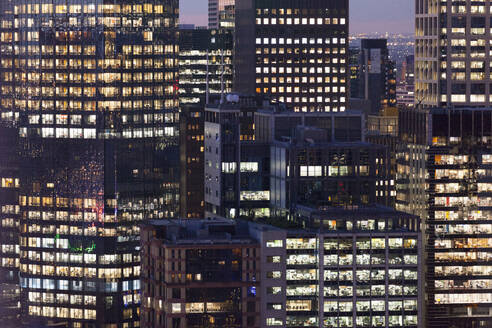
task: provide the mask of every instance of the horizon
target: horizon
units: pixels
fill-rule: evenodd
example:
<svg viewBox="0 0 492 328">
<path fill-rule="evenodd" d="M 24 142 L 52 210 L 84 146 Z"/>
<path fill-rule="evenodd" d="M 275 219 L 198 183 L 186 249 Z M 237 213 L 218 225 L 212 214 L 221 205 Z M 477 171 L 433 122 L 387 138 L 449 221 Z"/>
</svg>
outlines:
<svg viewBox="0 0 492 328">
<path fill-rule="evenodd" d="M 350 5 L 350 15 L 349 22 L 350 34 L 371 33 L 376 32 L 380 33 L 403 34 L 414 34 L 414 1 L 410 0 L 351 0 Z M 208 0 L 180 0 L 180 24 L 193 24 L 196 26 L 208 26 Z"/>
</svg>

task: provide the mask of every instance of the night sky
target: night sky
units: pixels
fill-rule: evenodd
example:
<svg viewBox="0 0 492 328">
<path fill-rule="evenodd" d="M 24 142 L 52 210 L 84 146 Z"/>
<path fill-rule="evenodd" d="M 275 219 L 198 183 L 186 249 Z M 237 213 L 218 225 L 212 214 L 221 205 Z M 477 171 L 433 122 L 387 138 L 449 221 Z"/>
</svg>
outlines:
<svg viewBox="0 0 492 328">
<path fill-rule="evenodd" d="M 413 33 L 414 29 L 414 0 L 350 0 L 350 33 L 371 32 L 390 32 Z M 180 11 L 181 23 L 192 23 L 198 26 L 207 26 L 207 16 L 208 0 L 180 0 Z"/>
</svg>

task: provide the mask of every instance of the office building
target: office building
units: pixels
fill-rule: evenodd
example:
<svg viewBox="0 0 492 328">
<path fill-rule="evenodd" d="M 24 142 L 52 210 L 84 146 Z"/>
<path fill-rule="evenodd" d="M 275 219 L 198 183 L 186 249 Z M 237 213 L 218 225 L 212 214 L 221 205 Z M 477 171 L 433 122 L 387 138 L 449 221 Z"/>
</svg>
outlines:
<svg viewBox="0 0 492 328">
<path fill-rule="evenodd" d="M 418 298 L 422 295 L 422 286 L 418 279 L 422 263 L 419 259 L 420 241 L 418 223 L 415 217 L 383 207 L 363 207 L 351 209 L 327 208 L 321 210 L 303 207 L 297 209 L 297 221 L 302 224 L 299 228 L 275 230 L 263 226 L 249 228 L 262 236 L 261 254 L 262 270 L 262 304 L 266 303 L 265 321 L 267 325 L 301 327 L 417 327 L 420 322 L 421 305 Z"/>
<path fill-rule="evenodd" d="M 400 84 L 412 85 L 413 87 L 414 83 L 414 55 L 408 55 L 402 63 L 400 79 Z"/>
<path fill-rule="evenodd" d="M 491 170 L 492 110 L 488 108 L 462 109 L 448 109 L 412 110 L 402 112 L 400 119 L 401 149 L 397 158 L 398 171 L 397 180 L 397 209 L 412 212 L 425 219 L 426 261 L 426 327 L 486 327 L 492 325 L 492 285 L 488 278 L 492 273 L 492 256 L 489 250 L 492 242 L 490 236 L 491 218 Z"/>
<path fill-rule="evenodd" d="M 254 113 L 263 106 L 269 106 L 269 102 L 260 97 L 231 94 L 226 97 L 224 101 L 208 105 L 205 109 L 205 212 L 206 217 L 217 216 L 233 218 L 251 213 L 256 213 L 261 216 L 268 215 L 269 195 L 269 157 L 268 144 L 255 142 Z"/>
<path fill-rule="evenodd" d="M 255 136 L 255 140 L 259 142 L 271 142 L 275 140 L 280 140 L 293 137 L 296 129 L 299 125 L 304 126 L 308 126 L 322 129 L 326 131 L 328 140 L 333 141 L 351 142 L 356 141 L 365 141 L 365 134 L 363 133 L 366 123 L 365 118 L 362 112 L 354 110 L 335 113 L 331 112 L 313 113 L 295 112 L 286 108 L 285 104 L 280 103 L 268 108 L 261 108 L 254 114 Z"/>
<path fill-rule="evenodd" d="M 368 115 L 367 122 L 367 137 L 370 135 L 389 135 L 394 137 L 398 137 L 398 109 L 394 107 L 389 107 L 384 109 L 377 115 Z"/>
<path fill-rule="evenodd" d="M 18 130 L 3 120 L 0 124 L 0 154 L 0 192 L 0 317 L 7 322 L 2 323 L 8 328 L 20 326 L 20 310 L 19 306 L 20 298 L 19 275 L 19 249 L 20 211 L 18 201 L 18 192 L 20 184 L 18 166 L 18 156 L 17 149 L 12 146 L 16 144 L 18 136 Z"/>
<path fill-rule="evenodd" d="M 258 241 L 245 234 L 237 233 L 234 221 L 225 220 L 196 220 L 192 221 L 163 220 L 150 222 L 141 228 L 142 256 L 142 294 L 141 327 L 165 327 L 182 328 L 219 327 L 261 327 L 259 316 L 260 310 L 260 254 Z"/>
<path fill-rule="evenodd" d="M 336 1 L 310 0 L 302 1 L 262 1 L 246 0 L 236 3 L 235 32 L 235 61 L 234 91 L 249 94 L 255 93 L 270 97 L 273 101 L 285 103 L 296 111 L 309 112 L 337 112 L 346 110 L 348 101 L 348 0 Z"/>
<path fill-rule="evenodd" d="M 396 104 L 396 75 L 395 64 L 389 59 L 389 55 L 386 39 L 362 39 L 358 62 L 359 66 L 356 78 L 358 78 L 357 88 L 359 95 L 352 94 L 353 97 L 362 98 L 370 101 L 371 105 L 370 114 L 376 114 L 382 109 L 388 107 L 394 107 Z"/>
<path fill-rule="evenodd" d="M 394 107 L 388 107 L 380 111 L 379 115 L 368 115 L 366 139 L 369 143 L 386 147 L 389 152 L 390 156 L 388 164 L 390 180 L 394 182 L 396 178 L 396 171 L 397 167 L 396 162 L 396 155 L 400 141 L 398 131 L 398 109 Z M 389 206 L 394 207 L 396 198 L 392 197 Z M 395 187 L 393 183 L 390 193 L 391 191 L 394 197 L 395 195 Z"/>
<path fill-rule="evenodd" d="M 316 208 L 327 206 L 347 206 L 358 205 L 365 206 L 371 204 L 391 205 L 395 196 L 394 182 L 390 177 L 390 152 L 386 147 L 362 142 L 330 142 L 327 135 L 326 130 L 309 127 L 298 127 L 295 135 L 291 140 L 281 141 L 275 141 L 271 143 L 270 170 L 271 177 L 270 188 L 271 205 L 276 214 L 281 216 L 295 213 L 297 206 L 308 206 Z"/>
<path fill-rule="evenodd" d="M 8 100 L 0 100 L 0 154 L 0 207 L 0 317 L 7 328 L 20 326 L 20 313 L 19 258 L 20 254 L 19 247 L 20 212 L 18 201 L 18 193 L 20 185 L 19 172 L 18 168 L 19 164 L 18 152 L 15 146 L 18 139 L 18 131 L 16 127 L 20 115 L 7 107 Z M 14 21 L 13 1 L 3 1 L 0 5 L 0 34 L 6 42 L 13 36 L 10 30 Z M 0 71 L 2 76 L 12 76 L 12 61 L 1 60 Z M 2 85 L 2 92 L 9 89 L 7 85 Z M 10 50 L 3 45 L 2 52 Z"/>
<path fill-rule="evenodd" d="M 234 28 L 234 12 L 235 4 L 236 0 L 208 0 L 208 25 L 209 29 L 228 28 Z"/>
<path fill-rule="evenodd" d="M 407 108 L 411 108 L 414 107 L 415 103 L 415 96 L 414 85 L 406 84 L 401 84 L 397 86 L 396 91 L 396 102 L 398 107 L 403 109 Z"/>
<path fill-rule="evenodd" d="M 232 88 L 232 46 L 233 38 L 230 30 L 222 29 L 180 29 L 179 67 L 179 91 L 180 105 L 193 104 L 200 104 L 202 107 L 207 101 L 207 86 L 208 88 L 209 100 L 213 98 L 219 97 L 221 93 L 230 93 Z"/>
<path fill-rule="evenodd" d="M 20 268 L 21 318 L 27 326 L 100 327 L 137 327 L 139 323 L 140 283 L 140 259 L 137 223 L 144 219 L 178 216 L 179 200 L 178 101 L 178 44 L 177 33 L 178 1 L 172 0 L 143 4 L 136 1 L 112 2 L 76 0 L 65 2 L 20 0 L 11 3 L 9 9 L 16 20 L 3 25 L 0 39 L 2 71 L 1 106 L 2 116 L 17 118 L 18 144 L 14 145 L 19 153 Z"/>
<path fill-rule="evenodd" d="M 179 75 L 179 96 L 181 113 L 180 118 L 180 169 L 187 174 L 181 174 L 180 187 L 180 212 L 182 218 L 193 218 L 204 217 L 204 187 L 203 183 L 204 167 L 203 156 L 204 142 L 203 138 L 204 132 L 204 108 L 206 104 L 220 98 L 221 94 L 230 93 L 232 86 L 232 34 L 231 30 L 221 28 L 217 29 L 196 29 L 180 30 Z"/>
<path fill-rule="evenodd" d="M 241 326 L 258 327 L 417 327 L 421 322 L 422 281 L 418 279 L 421 269 L 420 245 L 421 241 L 418 218 L 385 207 L 371 206 L 350 209 L 334 208 L 315 209 L 301 206 L 289 228 L 245 221 L 218 219 L 189 222 L 178 221 L 152 222 L 141 228 L 143 290 L 142 327 L 236 327 Z"/>
<path fill-rule="evenodd" d="M 361 51 L 360 47 L 351 46 L 349 49 L 349 63 L 350 85 L 350 98 L 359 98 L 361 93 L 360 88 L 360 55 Z"/>
<path fill-rule="evenodd" d="M 417 0 L 415 24 L 416 29 L 415 52 L 415 104 L 421 103 L 425 107 L 483 107 L 491 104 L 490 76 L 489 72 L 490 62 L 488 51 L 490 40 L 490 4 L 486 1 L 460 3 L 455 1 L 427 1 Z"/>
<path fill-rule="evenodd" d="M 363 113 L 351 111 L 340 113 L 307 113 L 288 111 L 283 104 L 274 104 L 251 102 L 254 98 L 229 95 L 226 103 L 208 106 L 205 111 L 205 217 L 220 217 L 235 218 L 239 217 L 258 218 L 272 215 L 280 218 L 294 214 L 297 205 L 322 206 L 343 206 L 379 203 L 388 206 L 394 204 L 394 181 L 391 177 L 390 152 L 385 146 L 372 145 L 365 142 L 363 131 L 365 124 Z M 248 129 L 244 133 L 244 127 L 253 126 L 250 114 L 254 114 L 254 129 Z M 254 138 L 246 137 L 248 133 L 254 133 Z"/>
<path fill-rule="evenodd" d="M 180 169 L 182 173 L 180 176 L 180 218 L 204 218 L 204 110 L 203 105 L 198 104 L 196 105 L 181 105 L 180 122 Z"/>
</svg>

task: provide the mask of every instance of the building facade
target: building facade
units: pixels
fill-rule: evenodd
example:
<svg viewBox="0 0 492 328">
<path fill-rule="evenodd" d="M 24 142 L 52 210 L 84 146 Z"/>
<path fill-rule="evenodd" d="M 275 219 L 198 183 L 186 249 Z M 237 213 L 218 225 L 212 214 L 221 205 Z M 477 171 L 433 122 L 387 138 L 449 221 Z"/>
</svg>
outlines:
<svg viewBox="0 0 492 328">
<path fill-rule="evenodd" d="M 443 2 L 438 0 L 427 1 L 415 0 L 416 14 L 415 22 L 416 30 L 415 53 L 415 104 L 420 103 L 426 107 L 481 107 L 490 105 L 491 101 L 490 82 L 490 62 L 488 52 L 490 40 L 490 3 L 485 1 L 460 3 L 456 1 Z"/>
<path fill-rule="evenodd" d="M 214 29 L 227 27 L 232 28 L 234 27 L 234 9 L 236 0 L 208 0 L 208 26 L 210 29 Z"/>
<path fill-rule="evenodd" d="M 422 293 L 422 287 L 418 280 L 422 264 L 419 259 L 420 241 L 417 218 L 388 208 L 364 207 L 356 209 L 327 208 L 320 210 L 309 208 L 298 208 L 296 221 L 303 222 L 303 229 L 294 228 L 277 230 L 252 226 L 249 231 L 261 233 L 262 294 L 262 317 L 267 326 L 298 327 L 416 327 L 421 325 L 419 297 Z"/>
<path fill-rule="evenodd" d="M 308 206 L 316 208 L 327 206 L 345 206 L 374 204 L 391 205 L 395 196 L 394 182 L 391 178 L 390 153 L 386 147 L 362 142 L 328 142 L 325 130 L 299 127 L 294 138 L 290 141 L 276 141 L 271 144 L 271 173 L 270 192 L 271 206 L 277 214 L 284 213 L 295 213 L 297 206 Z"/>
<path fill-rule="evenodd" d="M 492 273 L 492 257 L 489 251 L 491 240 L 490 235 L 491 169 L 492 111 L 488 109 L 452 109 L 412 110 L 402 114 L 400 127 L 403 140 L 403 150 L 398 154 L 397 199 L 397 208 L 420 215 L 425 220 L 426 258 L 426 327 L 459 327 L 488 326 L 492 324 L 491 285 L 488 278 Z"/>
<path fill-rule="evenodd" d="M 180 125 L 180 170 L 187 173 L 180 176 L 180 212 L 182 218 L 200 218 L 204 216 L 204 109 L 207 104 L 220 98 L 222 94 L 229 93 L 232 87 L 232 31 L 222 28 L 220 29 L 196 29 L 180 30 L 179 75 Z"/>
<path fill-rule="evenodd" d="M 401 74 L 399 78 L 399 83 L 413 86 L 414 84 L 414 80 L 415 76 L 414 73 L 415 59 L 414 61 L 415 56 L 413 55 L 407 55 L 402 63 L 401 72 Z"/>
<path fill-rule="evenodd" d="M 69 327 L 135 327 L 139 325 L 140 283 L 140 261 L 137 223 L 144 219 L 178 216 L 179 201 L 178 104 L 178 43 L 177 34 L 178 2 L 174 0 L 143 3 L 133 1 L 109 2 L 103 1 L 39 1 L 23 0 L 12 2 L 10 8 L 13 19 L 2 32 L 1 44 L 2 82 L 1 106 L 2 118 L 17 118 L 18 145 L 13 145 L 19 151 L 20 275 L 22 320 L 28 325 L 55 325 Z"/>
<path fill-rule="evenodd" d="M 350 46 L 349 49 L 349 63 L 350 85 L 350 98 L 360 98 L 360 67 L 359 63 L 361 50 L 360 47 Z"/>
<path fill-rule="evenodd" d="M 256 141 L 264 142 L 281 141 L 282 139 L 294 137 L 297 126 L 307 126 L 325 130 L 327 134 L 327 140 L 332 141 L 350 142 L 361 141 L 365 141 L 365 134 L 363 133 L 366 123 L 365 118 L 362 112 L 354 110 L 338 113 L 311 113 L 295 112 L 287 108 L 284 104 L 280 103 L 267 109 L 263 108 L 257 111 L 254 115 L 255 137 Z"/>
<path fill-rule="evenodd" d="M 255 141 L 254 114 L 260 107 L 269 106 L 268 101 L 264 101 L 262 97 L 237 95 L 232 94 L 227 96 L 223 102 L 208 105 L 205 109 L 205 213 L 206 217 L 215 216 L 230 218 L 236 218 L 242 215 L 257 214 L 261 216 L 268 214 L 269 188 L 268 174 L 269 170 L 269 159 L 268 144 Z"/>
<path fill-rule="evenodd" d="M 231 220 L 201 220 L 190 222 L 167 221 L 153 222 L 142 227 L 141 237 L 142 249 L 142 287 L 143 301 L 141 315 L 141 327 L 167 327 L 180 328 L 223 327 L 227 328 L 246 327 L 263 327 L 259 321 L 260 307 L 260 254 L 258 242 L 246 234 L 238 235 L 235 225 Z"/>
<path fill-rule="evenodd" d="M 182 105 L 180 115 L 180 168 L 181 172 L 180 179 L 180 218 L 204 218 L 204 109 L 203 105 L 198 104 L 196 105 Z"/>
<path fill-rule="evenodd" d="M 179 91 L 180 105 L 193 104 L 199 104 L 204 105 L 207 101 L 207 89 L 210 99 L 220 97 L 220 93 L 230 93 L 232 89 L 232 45 L 233 39 L 231 31 L 226 29 L 180 29 L 180 36 L 179 67 Z"/>
<path fill-rule="evenodd" d="M 20 210 L 18 200 L 18 193 L 20 185 L 18 165 L 19 165 L 17 147 L 11 147 L 17 143 L 18 135 L 18 130 L 9 123 L 2 121 L 0 124 L 0 152 L 2 155 L 0 158 L 0 222 L 1 220 L 0 230 L 0 318 L 4 319 L 6 327 L 18 327 L 20 324 L 20 310 L 19 306 L 20 298 L 19 275 L 19 258 L 20 254 L 19 245 L 20 215 Z"/>
<path fill-rule="evenodd" d="M 335 112 L 347 110 L 348 97 L 348 1 L 325 1 L 321 0 L 297 1 L 262 1 L 248 0 L 237 2 L 236 7 L 235 46 L 235 66 L 234 91 L 250 94 L 255 93 L 268 96 L 274 101 L 285 103 L 296 111 L 309 112 Z"/>
<path fill-rule="evenodd" d="M 415 103 L 415 94 L 414 85 L 406 84 L 402 84 L 397 86 L 396 91 L 396 102 L 398 107 L 401 108 L 410 108 L 414 107 Z"/>
<path fill-rule="evenodd" d="M 389 107 L 394 107 L 396 104 L 396 75 L 395 64 L 389 58 L 389 54 L 387 46 L 387 39 L 362 39 L 359 57 L 358 81 L 358 88 L 359 94 L 354 97 L 363 98 L 371 101 L 371 114 L 376 114 L 382 109 Z"/>
<path fill-rule="evenodd" d="M 238 220 L 217 219 L 184 223 L 180 221 L 151 223 L 141 229 L 143 292 L 142 327 L 308 327 L 417 327 L 421 325 L 421 311 L 422 281 L 418 279 L 422 266 L 418 217 L 381 207 L 347 208 L 325 208 L 321 210 L 304 207 L 299 208 L 290 228 Z"/>
</svg>

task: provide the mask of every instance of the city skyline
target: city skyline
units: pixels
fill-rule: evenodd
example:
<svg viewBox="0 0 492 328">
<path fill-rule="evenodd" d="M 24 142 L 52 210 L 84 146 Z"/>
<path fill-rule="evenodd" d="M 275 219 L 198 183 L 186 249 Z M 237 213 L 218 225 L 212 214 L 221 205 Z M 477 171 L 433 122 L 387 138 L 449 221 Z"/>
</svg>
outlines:
<svg viewBox="0 0 492 328">
<path fill-rule="evenodd" d="M 492 3 L 487 0 L 75 0 L 0 0 L 0 310 L 1 328 L 307 328 L 465 328 L 492 327 L 492 37 Z"/>
<path fill-rule="evenodd" d="M 376 1 L 358 0 L 352 0 L 350 3 L 350 33 L 377 32 L 414 33 L 414 1 L 404 0 L 380 0 Z M 208 0 L 180 0 L 180 24 L 194 24 L 197 26 L 208 26 Z"/>
</svg>

